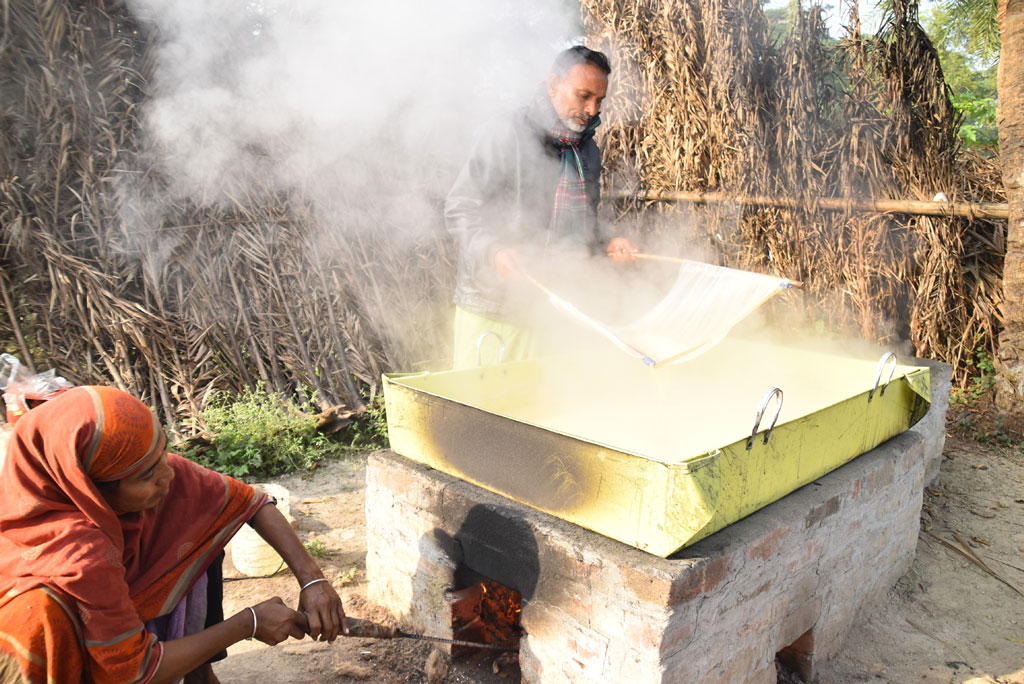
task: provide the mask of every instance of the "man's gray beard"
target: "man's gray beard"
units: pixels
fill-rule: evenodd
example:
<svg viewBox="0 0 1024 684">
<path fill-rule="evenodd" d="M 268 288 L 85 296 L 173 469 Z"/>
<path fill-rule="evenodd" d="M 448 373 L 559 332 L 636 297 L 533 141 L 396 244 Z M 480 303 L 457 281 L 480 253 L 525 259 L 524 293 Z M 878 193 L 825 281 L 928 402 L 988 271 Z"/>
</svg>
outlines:
<svg viewBox="0 0 1024 684">
<path fill-rule="evenodd" d="M 564 126 L 570 130 L 577 133 L 582 133 L 586 128 L 587 124 L 582 124 L 578 122 L 575 118 L 566 118 L 561 120 Z"/>
</svg>

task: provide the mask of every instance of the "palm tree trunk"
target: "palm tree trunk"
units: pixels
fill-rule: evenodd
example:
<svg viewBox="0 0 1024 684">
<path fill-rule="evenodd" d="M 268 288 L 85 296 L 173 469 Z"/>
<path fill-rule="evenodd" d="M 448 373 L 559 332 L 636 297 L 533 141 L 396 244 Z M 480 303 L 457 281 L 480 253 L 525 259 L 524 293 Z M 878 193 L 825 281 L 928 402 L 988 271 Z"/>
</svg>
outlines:
<svg viewBox="0 0 1024 684">
<path fill-rule="evenodd" d="M 999 148 L 1009 212 L 1007 247 L 1004 269 L 1004 328 L 999 337 L 997 404 L 1001 410 L 1019 417 L 1024 416 L 1024 0 L 999 0 L 1001 47 L 998 78 L 998 110 Z"/>
</svg>

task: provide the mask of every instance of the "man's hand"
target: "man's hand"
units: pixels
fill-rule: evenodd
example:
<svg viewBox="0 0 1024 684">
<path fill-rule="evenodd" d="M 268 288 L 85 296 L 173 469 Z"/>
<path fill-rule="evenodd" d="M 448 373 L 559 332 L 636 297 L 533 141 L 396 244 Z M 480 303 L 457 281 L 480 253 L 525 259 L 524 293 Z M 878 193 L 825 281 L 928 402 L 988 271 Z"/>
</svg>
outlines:
<svg viewBox="0 0 1024 684">
<path fill-rule="evenodd" d="M 502 248 L 496 253 L 494 259 L 495 266 L 499 274 L 504 277 L 508 277 L 519 272 L 520 268 L 516 250 L 509 248 Z"/>
<path fill-rule="evenodd" d="M 621 237 L 615 237 L 609 241 L 606 252 L 616 263 L 627 263 L 636 261 L 635 254 L 639 251 L 627 238 Z"/>
</svg>

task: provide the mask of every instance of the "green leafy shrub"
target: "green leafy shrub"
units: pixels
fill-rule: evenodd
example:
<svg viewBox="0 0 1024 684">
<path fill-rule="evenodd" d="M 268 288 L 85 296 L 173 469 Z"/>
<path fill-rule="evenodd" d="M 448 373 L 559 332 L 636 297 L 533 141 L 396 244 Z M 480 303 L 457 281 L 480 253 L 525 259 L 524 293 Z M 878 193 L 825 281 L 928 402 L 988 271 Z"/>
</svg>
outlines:
<svg viewBox="0 0 1024 684">
<path fill-rule="evenodd" d="M 364 410 L 353 416 L 353 423 L 342 433 L 351 448 L 362 449 L 366 450 L 387 448 L 389 444 L 384 401 L 379 395 L 363 409 Z"/>
<path fill-rule="evenodd" d="M 975 336 L 976 347 L 973 357 L 967 360 L 966 366 L 973 371 L 970 381 L 965 388 L 953 388 L 950 397 L 950 404 L 954 407 L 973 405 L 984 399 L 990 399 L 994 389 L 996 378 L 994 360 L 982 340 L 981 334 Z"/>
<path fill-rule="evenodd" d="M 207 439 L 191 440 L 186 445 L 185 456 L 211 469 L 242 479 L 252 479 L 312 468 L 321 461 L 344 453 L 350 449 L 343 443 L 317 431 L 316 407 L 308 395 L 302 405 L 297 406 L 276 395 L 269 394 L 259 385 L 254 389 L 247 389 L 237 397 L 224 396 L 213 402 L 200 413 L 211 437 Z"/>
</svg>

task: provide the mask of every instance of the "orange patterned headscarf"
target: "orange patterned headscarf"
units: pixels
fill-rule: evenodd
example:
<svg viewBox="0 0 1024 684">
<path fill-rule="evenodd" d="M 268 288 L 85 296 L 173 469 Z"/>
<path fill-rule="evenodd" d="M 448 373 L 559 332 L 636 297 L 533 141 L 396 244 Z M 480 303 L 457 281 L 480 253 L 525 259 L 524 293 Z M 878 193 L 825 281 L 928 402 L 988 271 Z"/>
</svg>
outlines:
<svg viewBox="0 0 1024 684">
<path fill-rule="evenodd" d="M 249 486 L 169 453 L 167 459 L 175 474 L 166 497 L 155 509 L 117 516 L 94 483 L 122 480 L 165 448 L 164 432 L 150 410 L 131 395 L 110 387 L 77 387 L 26 413 L 16 424 L 0 476 L 0 595 L 13 596 L 43 585 L 57 592 L 80 620 L 92 678 L 97 684 L 148 681 L 160 661 L 160 646 L 142 623 L 172 611 L 236 531 L 268 500 Z"/>
</svg>

